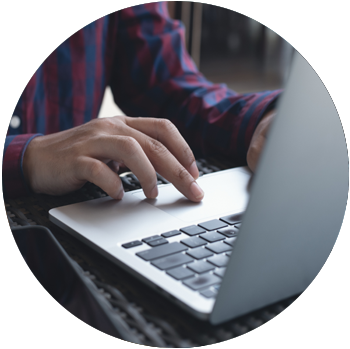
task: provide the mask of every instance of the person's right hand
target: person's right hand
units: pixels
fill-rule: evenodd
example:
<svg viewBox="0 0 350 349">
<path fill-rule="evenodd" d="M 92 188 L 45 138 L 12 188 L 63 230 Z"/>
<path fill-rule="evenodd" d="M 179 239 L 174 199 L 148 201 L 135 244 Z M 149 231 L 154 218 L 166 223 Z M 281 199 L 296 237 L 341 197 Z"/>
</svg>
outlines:
<svg viewBox="0 0 350 349">
<path fill-rule="evenodd" d="M 88 181 L 94 183 L 115 199 L 121 199 L 124 193 L 122 183 L 117 173 L 120 164 L 124 164 L 136 175 L 140 182 L 146 197 L 151 198 L 157 197 L 158 193 L 156 171 L 173 184 L 184 195 L 192 201 L 197 202 L 202 200 L 204 194 L 196 182 L 199 174 L 193 154 L 191 150 L 175 126 L 169 121 L 165 119 L 145 118 L 134 118 L 122 116 L 110 118 L 96 119 L 77 127 L 54 134 L 36 137 L 29 144 L 24 154 L 23 163 L 24 176 L 31 189 L 36 193 L 44 193 L 54 195 L 61 195 L 79 189 Z"/>
</svg>

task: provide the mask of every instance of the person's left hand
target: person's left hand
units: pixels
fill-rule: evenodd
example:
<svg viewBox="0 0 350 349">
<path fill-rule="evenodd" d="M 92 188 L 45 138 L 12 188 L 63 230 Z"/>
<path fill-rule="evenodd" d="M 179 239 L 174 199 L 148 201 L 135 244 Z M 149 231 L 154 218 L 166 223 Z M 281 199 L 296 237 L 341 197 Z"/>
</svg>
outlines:
<svg viewBox="0 0 350 349">
<path fill-rule="evenodd" d="M 256 129 L 253 135 L 248 149 L 247 156 L 247 163 L 251 171 L 255 172 L 258 162 L 260 156 L 266 140 L 266 136 L 271 123 L 275 114 L 275 110 L 271 110 L 263 116 Z"/>
</svg>

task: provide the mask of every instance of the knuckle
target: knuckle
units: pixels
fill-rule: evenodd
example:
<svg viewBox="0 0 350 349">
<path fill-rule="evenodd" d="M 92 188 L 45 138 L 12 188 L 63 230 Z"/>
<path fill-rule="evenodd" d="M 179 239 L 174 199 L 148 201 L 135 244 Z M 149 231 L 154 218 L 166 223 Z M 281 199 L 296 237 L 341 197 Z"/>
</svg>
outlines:
<svg viewBox="0 0 350 349">
<path fill-rule="evenodd" d="M 158 141 L 154 139 L 150 139 L 148 143 L 148 146 L 150 154 L 157 156 L 161 156 L 167 152 L 167 150 L 165 146 L 161 143 Z"/>
<path fill-rule="evenodd" d="M 195 161 L 195 158 L 192 151 L 189 147 L 190 146 L 185 146 L 183 150 L 183 154 L 185 159 L 187 159 L 188 163 L 191 164 Z"/>
<path fill-rule="evenodd" d="M 95 162 L 90 163 L 88 169 L 88 177 L 94 179 L 92 178 L 96 178 L 100 176 L 103 170 L 103 165 L 102 163 L 98 161 L 93 161 Z"/>
<path fill-rule="evenodd" d="M 182 181 L 187 179 L 188 177 L 189 179 L 189 175 L 187 171 L 184 167 L 179 167 L 176 171 L 176 173 L 175 174 L 178 179 Z"/>
<path fill-rule="evenodd" d="M 162 132 L 169 133 L 173 133 L 177 132 L 177 129 L 173 123 L 167 119 L 159 119 L 157 120 L 159 127 L 159 128 Z"/>
<path fill-rule="evenodd" d="M 122 151 L 126 156 L 130 156 L 134 154 L 138 151 L 139 147 L 139 145 L 137 141 L 133 138 L 128 136 L 121 136 L 119 139 L 120 146 Z"/>
</svg>

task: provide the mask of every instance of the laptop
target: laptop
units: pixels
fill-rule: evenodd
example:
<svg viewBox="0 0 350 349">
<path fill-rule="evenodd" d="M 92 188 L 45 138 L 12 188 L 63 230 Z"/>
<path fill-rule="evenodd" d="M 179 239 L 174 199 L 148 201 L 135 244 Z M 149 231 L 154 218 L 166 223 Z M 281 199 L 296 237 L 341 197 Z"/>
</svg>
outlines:
<svg viewBox="0 0 350 349">
<path fill-rule="evenodd" d="M 106 197 L 53 209 L 49 212 L 50 220 L 141 280 L 198 318 L 208 320 L 213 324 L 218 324 L 303 292 L 317 275 L 331 252 L 341 226 L 346 206 L 348 187 L 348 159 L 344 135 L 336 109 L 325 87 L 313 69 L 301 55 L 295 53 L 290 75 L 285 91 L 279 101 L 277 115 L 270 129 L 265 147 L 254 176 L 246 167 L 234 168 L 202 176 L 197 181 L 206 194 L 201 203 L 191 203 L 170 184 L 159 186 L 159 197 L 154 200 L 147 199 L 141 190 L 127 192 L 121 201 Z"/>
</svg>

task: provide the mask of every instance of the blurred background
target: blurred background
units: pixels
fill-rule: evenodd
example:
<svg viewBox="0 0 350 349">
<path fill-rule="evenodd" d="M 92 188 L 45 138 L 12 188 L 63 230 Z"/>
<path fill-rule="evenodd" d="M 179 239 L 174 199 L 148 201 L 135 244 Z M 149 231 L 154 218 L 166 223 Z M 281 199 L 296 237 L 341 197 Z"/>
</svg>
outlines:
<svg viewBox="0 0 350 349">
<path fill-rule="evenodd" d="M 310 63 L 325 84 L 341 117 L 347 141 L 350 145 L 350 0 L 230 0 L 229 8 L 247 16 L 215 6 L 210 6 L 206 3 L 177 1 L 168 3 L 169 14 L 183 22 L 186 29 L 186 44 L 188 50 L 201 72 L 211 81 L 226 84 L 235 91 L 244 93 L 282 88 L 288 74 L 294 46 Z M 92 21 L 111 12 L 143 2 L 132 0 L 113 1 L 103 0 L 1 0 L 1 132 L 2 148 L 9 122 L 15 123 L 19 120 L 11 117 L 18 99 L 30 78 L 43 61 L 58 45 L 75 32 Z M 308 339 L 289 336 L 282 340 L 291 347 L 307 348 L 350 344 L 350 224 L 350 209 L 348 209 L 333 256 L 328 262 L 328 271 L 321 275 L 323 286 L 316 283 L 308 292 L 318 294 L 327 307 L 327 312 L 317 317 L 312 334 Z M 31 276 L 30 272 L 21 257 L 7 228 L 5 210 L 2 208 L 3 242 L 3 260 L 2 275 L 10 274 L 18 277 Z M 111 116 L 122 113 L 114 102 L 110 91 L 107 87 L 99 117 Z"/>
</svg>

